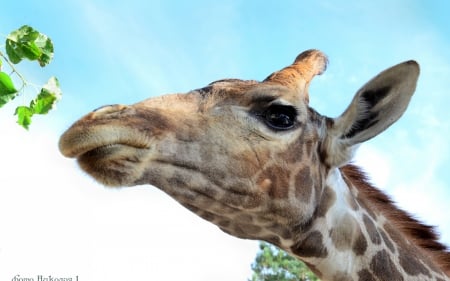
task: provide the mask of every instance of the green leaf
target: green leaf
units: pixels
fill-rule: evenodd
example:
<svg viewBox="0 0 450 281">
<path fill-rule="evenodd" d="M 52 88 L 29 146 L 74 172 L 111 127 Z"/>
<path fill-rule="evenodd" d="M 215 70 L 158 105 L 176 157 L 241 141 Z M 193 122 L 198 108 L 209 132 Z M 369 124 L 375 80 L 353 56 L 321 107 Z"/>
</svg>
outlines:
<svg viewBox="0 0 450 281">
<path fill-rule="evenodd" d="M 58 81 L 55 77 L 51 77 L 48 82 L 44 85 L 39 94 L 30 104 L 30 108 L 32 109 L 34 114 L 47 114 L 54 106 L 57 101 L 61 98 L 62 94 Z"/>
<path fill-rule="evenodd" d="M 41 53 L 40 58 L 39 56 L 38 61 L 41 67 L 43 67 L 51 62 L 52 58 L 53 58 L 54 50 L 53 44 L 50 38 L 49 38 L 45 35 L 40 33 L 38 37 L 36 38 L 35 42 L 37 47 L 40 49 Z"/>
<path fill-rule="evenodd" d="M 33 60 L 38 60 L 42 53 L 39 48 L 38 48 L 34 42 L 30 42 L 26 44 L 21 45 L 21 50 L 24 57 L 32 61 Z"/>
<path fill-rule="evenodd" d="M 11 100 L 15 98 L 17 95 L 17 90 L 16 90 L 12 81 L 9 75 L 3 72 L 0 72 L 0 107 L 1 107 Z"/>
<path fill-rule="evenodd" d="M 20 28 L 12 32 L 7 36 L 6 43 L 6 52 L 11 62 L 15 64 L 19 63 L 22 59 L 37 60 L 42 67 L 46 65 L 50 62 L 53 57 L 53 43 L 46 35 L 41 33 L 29 26 L 25 25 Z"/>
<path fill-rule="evenodd" d="M 6 47 L 5 47 L 8 58 L 12 63 L 16 64 L 20 62 L 24 56 L 20 48 L 17 47 L 17 43 L 16 45 L 13 41 L 7 39 L 6 42 Z"/>
<path fill-rule="evenodd" d="M 26 25 L 25 25 L 20 28 L 11 32 L 7 37 L 6 42 L 6 50 L 9 60 L 17 65 L 22 59 L 27 58 L 36 60 L 39 56 L 39 50 L 30 46 L 38 36 L 38 32 L 31 27 Z"/>
<path fill-rule="evenodd" d="M 16 108 L 15 115 L 19 116 L 18 117 L 17 123 L 23 127 L 28 130 L 29 126 L 31 123 L 31 118 L 34 113 L 32 109 L 30 107 L 24 106 L 20 106 Z"/>
</svg>

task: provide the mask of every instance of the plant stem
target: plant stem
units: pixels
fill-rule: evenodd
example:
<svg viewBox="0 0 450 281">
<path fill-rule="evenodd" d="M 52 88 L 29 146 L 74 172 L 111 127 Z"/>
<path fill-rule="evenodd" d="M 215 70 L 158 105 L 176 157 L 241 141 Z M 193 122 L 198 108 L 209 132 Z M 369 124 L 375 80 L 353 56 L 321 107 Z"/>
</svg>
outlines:
<svg viewBox="0 0 450 281">
<path fill-rule="evenodd" d="M 25 87 L 28 83 L 24 77 L 20 74 L 14 66 L 4 54 L 0 51 L 0 55 L 8 64 L 11 68 L 13 73 L 14 73 L 20 78 L 22 82 L 22 86 L 21 89 Z"/>
</svg>

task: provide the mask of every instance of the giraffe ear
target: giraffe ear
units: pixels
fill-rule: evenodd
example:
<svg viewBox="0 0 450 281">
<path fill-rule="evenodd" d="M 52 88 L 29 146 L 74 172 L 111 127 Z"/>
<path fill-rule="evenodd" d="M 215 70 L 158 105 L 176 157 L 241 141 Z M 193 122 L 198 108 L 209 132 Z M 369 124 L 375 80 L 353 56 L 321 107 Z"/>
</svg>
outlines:
<svg viewBox="0 0 450 281">
<path fill-rule="evenodd" d="M 324 160 L 329 166 L 340 166 L 349 162 L 357 145 L 379 134 L 400 118 L 405 111 L 415 90 L 419 72 L 419 65 L 414 61 L 408 61 L 392 67 L 382 72 L 367 83 L 357 92 L 351 103 L 344 113 L 340 117 L 333 119 L 329 119 L 327 130 L 327 135 L 322 150 L 323 150 Z"/>
</svg>

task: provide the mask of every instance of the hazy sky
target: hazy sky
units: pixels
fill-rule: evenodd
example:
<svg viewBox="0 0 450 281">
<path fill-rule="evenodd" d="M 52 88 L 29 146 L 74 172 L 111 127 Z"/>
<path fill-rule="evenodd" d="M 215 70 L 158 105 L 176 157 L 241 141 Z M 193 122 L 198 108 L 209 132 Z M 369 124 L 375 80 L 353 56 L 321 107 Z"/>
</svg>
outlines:
<svg viewBox="0 0 450 281">
<path fill-rule="evenodd" d="M 311 86 L 311 105 L 323 114 L 334 117 L 342 113 L 359 87 L 383 69 L 408 59 L 415 59 L 421 64 L 421 74 L 417 90 L 405 115 L 383 134 L 361 146 L 356 160 L 369 174 L 375 184 L 387 192 L 404 208 L 429 224 L 438 225 L 444 241 L 450 245 L 450 144 L 450 109 L 450 40 L 449 1 L 339 1 L 231 1 L 98 1 L 90 0 L 58 1 L 5 1 L 1 5 L 0 32 L 3 36 L 24 24 L 28 24 L 49 35 L 55 43 L 55 60 L 44 70 L 29 62 L 19 66 L 25 76 L 37 84 L 43 84 L 53 74 L 59 78 L 64 96 L 55 111 L 44 117 L 35 117 L 29 133 L 17 126 L 12 115 L 14 107 L 32 98 L 31 92 L 11 105 L 0 109 L 0 279 L 9 281 L 17 275 L 34 278 L 38 275 L 61 277 L 79 276 L 79 280 L 246 280 L 250 275 L 250 265 L 256 255 L 257 243 L 233 238 L 193 215 L 154 187 L 146 186 L 127 189 L 106 189 L 81 172 L 73 161 L 62 157 L 56 148 L 59 136 L 73 121 L 102 104 L 131 103 L 164 93 L 185 92 L 222 78 L 263 79 L 270 73 L 291 63 L 299 52 L 312 48 L 320 49 L 329 55 L 330 64 L 326 73 L 316 78 Z"/>
</svg>

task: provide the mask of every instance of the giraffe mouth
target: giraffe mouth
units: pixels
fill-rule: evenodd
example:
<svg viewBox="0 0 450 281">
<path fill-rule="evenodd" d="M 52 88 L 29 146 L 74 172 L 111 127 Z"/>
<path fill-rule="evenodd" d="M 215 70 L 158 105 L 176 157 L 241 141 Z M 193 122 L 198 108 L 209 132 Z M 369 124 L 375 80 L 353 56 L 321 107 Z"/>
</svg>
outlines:
<svg viewBox="0 0 450 281">
<path fill-rule="evenodd" d="M 78 159 L 89 157 L 100 157 L 110 155 L 122 149 L 133 148 L 140 149 L 139 147 L 131 146 L 124 144 L 116 143 L 112 143 L 114 144 L 109 144 L 103 145 L 90 149 L 78 154 L 78 155 L 74 157 Z"/>
<path fill-rule="evenodd" d="M 71 128 L 62 135 L 59 142 L 59 149 L 64 156 L 71 158 L 79 158 L 85 155 L 91 156 L 95 155 L 100 156 L 116 151 L 121 148 L 147 149 L 150 148 L 148 137 L 143 134 L 129 128 L 117 128 L 113 129 L 109 128 L 96 128 L 85 130 L 82 128 Z"/>
<path fill-rule="evenodd" d="M 59 149 L 64 156 L 76 159 L 81 169 L 101 183 L 107 186 L 113 187 L 124 186 L 130 186 L 140 177 L 143 169 L 143 160 L 151 151 L 150 138 L 138 130 L 127 127 L 115 127 L 104 125 L 99 126 L 83 127 L 77 126 L 70 128 L 61 136 L 59 144 Z"/>
</svg>

